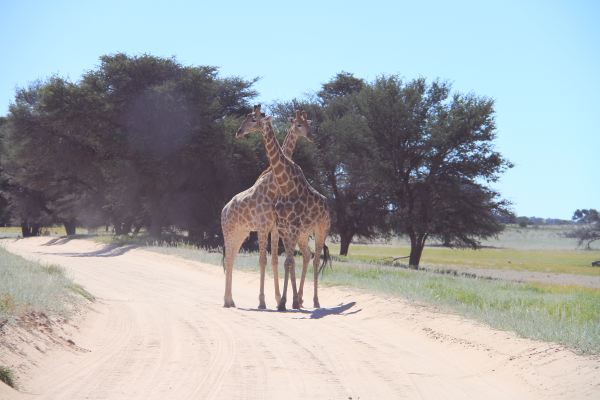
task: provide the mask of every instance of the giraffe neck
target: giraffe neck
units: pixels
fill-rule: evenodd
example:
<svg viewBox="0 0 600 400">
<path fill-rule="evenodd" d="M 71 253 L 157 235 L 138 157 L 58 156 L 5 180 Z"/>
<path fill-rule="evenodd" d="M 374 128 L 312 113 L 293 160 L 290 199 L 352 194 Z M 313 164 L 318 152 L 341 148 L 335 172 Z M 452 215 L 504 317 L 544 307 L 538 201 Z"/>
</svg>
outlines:
<svg viewBox="0 0 600 400">
<path fill-rule="evenodd" d="M 271 122 L 268 121 L 264 123 L 263 136 L 266 153 L 273 171 L 273 175 L 278 186 L 282 187 L 288 184 L 289 177 L 293 175 L 293 170 L 291 162 L 285 156 L 275 136 Z"/>
<path fill-rule="evenodd" d="M 292 128 L 294 127 L 290 127 L 287 133 L 282 146 L 282 149 L 285 156 L 291 159 L 297 142 L 298 136 L 295 132 L 297 132 Z"/>
</svg>

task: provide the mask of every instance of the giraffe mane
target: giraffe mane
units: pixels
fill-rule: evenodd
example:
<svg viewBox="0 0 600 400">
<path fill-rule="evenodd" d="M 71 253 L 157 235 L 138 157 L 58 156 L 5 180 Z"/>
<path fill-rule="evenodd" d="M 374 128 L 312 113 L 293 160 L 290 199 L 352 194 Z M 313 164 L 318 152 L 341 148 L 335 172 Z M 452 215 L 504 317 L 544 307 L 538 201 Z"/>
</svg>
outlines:
<svg viewBox="0 0 600 400">
<path fill-rule="evenodd" d="M 268 167 L 266 168 L 268 169 L 266 169 L 260 174 L 258 179 L 257 180 L 261 178 L 265 175 L 272 171 L 272 167 L 270 166 Z"/>
</svg>

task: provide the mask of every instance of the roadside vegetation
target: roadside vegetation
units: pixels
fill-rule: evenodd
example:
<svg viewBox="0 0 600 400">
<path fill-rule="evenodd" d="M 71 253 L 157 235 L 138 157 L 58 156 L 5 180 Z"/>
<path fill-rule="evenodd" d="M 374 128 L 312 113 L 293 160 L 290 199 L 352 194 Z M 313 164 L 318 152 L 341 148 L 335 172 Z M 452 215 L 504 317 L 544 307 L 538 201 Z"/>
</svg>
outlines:
<svg viewBox="0 0 600 400">
<path fill-rule="evenodd" d="M 82 297 L 92 302 L 94 297 L 82 287 L 72 282 L 65 274 L 63 269 L 54 265 L 42 265 L 6 251 L 0 244 L 0 328 L 17 322 L 19 318 L 31 313 L 43 314 L 47 316 L 60 316 L 67 317 L 73 309 L 73 305 Z M 16 389 L 16 378 L 13 370 L 6 366 L 0 365 L 0 381 Z M 0 348 L 2 344 L 2 338 L 0 334 Z"/>
<path fill-rule="evenodd" d="M 0 366 L 0 381 L 3 382 L 9 386 L 13 388 L 16 388 L 16 386 L 14 374 L 10 368 L 2 366 Z"/>
<path fill-rule="evenodd" d="M 42 265 L 10 253 L 0 246 L 0 323 L 14 320 L 30 312 L 38 312 L 50 315 L 57 315 L 68 316 L 73 304 L 79 296 L 93 298 L 82 287 L 75 284 L 66 276 L 63 269 L 54 265 Z"/>
<path fill-rule="evenodd" d="M 444 311 L 453 312 L 481 321 L 497 329 L 513 331 L 524 337 L 560 343 L 582 353 L 600 354 L 600 290 L 574 286 L 522 283 L 471 277 L 447 275 L 420 270 L 409 270 L 405 259 L 399 259 L 390 265 L 393 259 L 407 254 L 408 247 L 401 237 L 384 244 L 353 244 L 347 256 L 335 256 L 333 269 L 327 269 L 320 282 L 325 286 L 345 286 L 435 305 Z M 495 242 L 486 245 L 494 247 L 477 250 L 453 249 L 437 246 L 427 246 L 423 254 L 423 265 L 444 267 L 458 266 L 480 268 L 522 270 L 600 276 L 600 268 L 590 267 L 591 260 L 600 258 L 600 250 L 576 250 L 571 240 L 563 237 L 561 232 L 572 228 L 520 228 L 510 227 Z M 141 234 L 136 236 L 119 236 L 109 235 L 83 236 L 113 246 L 137 245 L 158 253 L 176 256 L 221 267 L 222 255 L 219 249 L 206 250 L 176 239 L 169 241 L 158 241 L 149 236 Z M 242 251 L 236 259 L 235 268 L 248 271 L 258 271 L 258 257 L 256 253 Z M 568 241 L 566 245 L 556 250 L 548 250 L 556 240 Z M 333 254 L 339 244 L 330 243 Z M 519 242 L 520 248 L 510 248 L 514 242 Z M 301 265 L 301 258 L 297 257 L 297 266 Z M 279 264 L 283 267 L 283 256 Z"/>
</svg>

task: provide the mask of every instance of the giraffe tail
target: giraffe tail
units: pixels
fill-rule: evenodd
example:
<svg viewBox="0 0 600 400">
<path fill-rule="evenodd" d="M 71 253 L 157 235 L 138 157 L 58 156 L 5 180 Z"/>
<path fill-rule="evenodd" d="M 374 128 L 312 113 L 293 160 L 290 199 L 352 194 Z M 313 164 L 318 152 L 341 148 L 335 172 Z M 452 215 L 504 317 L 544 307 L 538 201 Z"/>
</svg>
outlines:
<svg viewBox="0 0 600 400">
<path fill-rule="evenodd" d="M 322 276 L 326 267 L 328 263 L 331 269 L 332 267 L 332 261 L 329 250 L 328 245 L 327 247 L 324 243 L 323 248 L 323 261 L 319 269 L 319 272 Z"/>
</svg>

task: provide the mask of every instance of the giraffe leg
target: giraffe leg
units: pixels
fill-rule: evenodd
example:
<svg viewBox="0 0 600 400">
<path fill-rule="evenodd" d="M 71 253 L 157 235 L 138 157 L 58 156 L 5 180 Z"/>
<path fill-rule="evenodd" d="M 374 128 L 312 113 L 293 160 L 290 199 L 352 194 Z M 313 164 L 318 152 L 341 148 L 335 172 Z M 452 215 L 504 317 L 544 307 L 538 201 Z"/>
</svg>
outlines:
<svg viewBox="0 0 600 400">
<path fill-rule="evenodd" d="M 296 290 L 294 268 L 295 268 L 294 257 L 295 241 L 289 238 L 287 236 L 284 240 L 284 245 L 286 254 L 286 258 L 284 264 L 285 273 L 283 290 L 283 294 L 278 306 L 279 311 L 286 311 L 287 289 L 288 281 L 291 276 L 294 300 L 297 301 L 297 294 Z"/>
<path fill-rule="evenodd" d="M 232 295 L 232 272 L 235 258 L 247 233 L 237 233 L 225 238 L 225 256 L 224 263 L 226 278 L 224 302 L 224 307 L 228 308 L 231 307 L 235 307 Z"/>
<path fill-rule="evenodd" d="M 298 293 L 298 301 L 299 307 L 303 307 L 303 290 L 307 269 L 311 258 L 311 254 L 308 242 L 309 237 L 304 235 L 299 238 L 298 244 L 303 257 L 303 265 Z"/>
<path fill-rule="evenodd" d="M 271 255 L 274 285 L 276 302 L 278 305 L 281 299 L 281 295 L 279 286 L 278 269 L 278 260 L 279 234 L 276 226 L 271 232 Z"/>
<path fill-rule="evenodd" d="M 314 283 L 314 296 L 313 298 L 314 308 L 320 308 L 320 305 L 318 297 L 318 284 L 319 266 L 321 255 L 325 241 L 326 236 L 326 232 L 322 231 L 320 232 L 316 232 L 315 237 L 315 256 L 313 261 Z"/>
<path fill-rule="evenodd" d="M 259 255 L 260 277 L 260 285 L 259 302 L 258 309 L 266 309 L 264 290 L 265 278 L 265 273 L 267 261 L 266 249 L 267 245 L 268 232 L 262 231 L 258 231 Z"/>
</svg>

